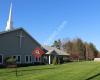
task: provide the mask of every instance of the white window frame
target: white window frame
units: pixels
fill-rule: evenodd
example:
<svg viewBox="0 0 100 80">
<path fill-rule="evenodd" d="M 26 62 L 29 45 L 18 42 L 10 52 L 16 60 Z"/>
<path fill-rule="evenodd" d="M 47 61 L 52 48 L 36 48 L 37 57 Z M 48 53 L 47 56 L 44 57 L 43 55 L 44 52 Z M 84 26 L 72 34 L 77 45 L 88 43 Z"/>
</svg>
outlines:
<svg viewBox="0 0 100 80">
<path fill-rule="evenodd" d="M 25 63 L 32 63 L 32 55 L 25 55 Z M 26 62 L 26 56 L 28 56 L 28 62 Z M 30 62 L 30 58 L 31 56 L 31 60 Z"/>
<path fill-rule="evenodd" d="M 20 61 L 16 63 L 21 63 L 21 55 L 18 55 L 17 54 L 17 58 L 18 60 L 18 56 L 20 57 Z"/>
<path fill-rule="evenodd" d="M 30 54 L 29 59 L 30 63 L 32 63 L 32 56 Z M 30 61 L 30 59 L 31 59 L 31 60 Z"/>
<path fill-rule="evenodd" d="M 21 55 L 14 55 L 13 54 L 13 58 L 15 56 L 16 58 L 16 60 L 18 60 L 18 56 L 20 56 L 20 61 L 19 62 L 17 61 L 16 63 L 21 63 Z"/>
<path fill-rule="evenodd" d="M 2 56 L 2 62 L 0 64 L 3 64 L 3 55 L 1 53 L 0 56 Z"/>
</svg>

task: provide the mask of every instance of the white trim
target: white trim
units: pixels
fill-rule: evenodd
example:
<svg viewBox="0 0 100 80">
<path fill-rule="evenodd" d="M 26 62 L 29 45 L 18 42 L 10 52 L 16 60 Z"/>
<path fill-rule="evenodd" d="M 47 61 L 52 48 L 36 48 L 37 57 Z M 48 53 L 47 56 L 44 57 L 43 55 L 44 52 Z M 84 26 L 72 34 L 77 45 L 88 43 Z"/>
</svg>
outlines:
<svg viewBox="0 0 100 80">
<path fill-rule="evenodd" d="M 51 55 L 49 55 L 49 64 L 51 64 Z"/>
<path fill-rule="evenodd" d="M 17 54 L 17 58 L 18 60 L 18 56 L 20 57 L 20 61 L 16 63 L 21 63 L 21 55 L 18 55 Z"/>
<path fill-rule="evenodd" d="M 24 59 L 25 57 L 25 63 L 31 63 L 32 63 L 32 55 L 26 55 L 25 55 Z M 28 61 L 26 62 L 26 56 L 28 57 Z M 30 60 L 31 59 L 31 62 Z M 30 58 L 30 57 L 31 57 L 31 58 Z"/>
<path fill-rule="evenodd" d="M 0 64 L 3 64 L 3 55 L 1 53 L 0 56 L 2 56 L 2 62 Z"/>
</svg>

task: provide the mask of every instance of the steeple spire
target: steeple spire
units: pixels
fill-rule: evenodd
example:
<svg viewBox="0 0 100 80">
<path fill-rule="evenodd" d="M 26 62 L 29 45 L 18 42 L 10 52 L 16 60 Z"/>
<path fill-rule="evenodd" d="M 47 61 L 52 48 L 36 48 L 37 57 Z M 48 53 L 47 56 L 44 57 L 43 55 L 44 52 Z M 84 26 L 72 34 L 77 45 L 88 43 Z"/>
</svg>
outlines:
<svg viewBox="0 0 100 80">
<path fill-rule="evenodd" d="M 12 13 L 12 4 L 11 2 L 10 8 L 9 17 L 7 22 L 6 29 L 4 30 L 8 31 L 13 30 L 13 26 Z"/>
</svg>

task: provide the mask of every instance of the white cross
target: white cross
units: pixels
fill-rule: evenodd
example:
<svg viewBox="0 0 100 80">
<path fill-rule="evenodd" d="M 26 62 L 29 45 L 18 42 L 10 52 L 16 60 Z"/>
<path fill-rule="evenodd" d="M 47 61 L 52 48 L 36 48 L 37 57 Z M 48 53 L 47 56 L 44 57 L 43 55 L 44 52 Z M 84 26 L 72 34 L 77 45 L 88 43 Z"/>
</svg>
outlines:
<svg viewBox="0 0 100 80">
<path fill-rule="evenodd" d="M 19 46 L 20 44 L 20 49 L 22 45 L 22 39 L 24 36 L 22 34 L 22 30 L 19 35 L 16 35 L 20 38 L 20 42 Z"/>
</svg>

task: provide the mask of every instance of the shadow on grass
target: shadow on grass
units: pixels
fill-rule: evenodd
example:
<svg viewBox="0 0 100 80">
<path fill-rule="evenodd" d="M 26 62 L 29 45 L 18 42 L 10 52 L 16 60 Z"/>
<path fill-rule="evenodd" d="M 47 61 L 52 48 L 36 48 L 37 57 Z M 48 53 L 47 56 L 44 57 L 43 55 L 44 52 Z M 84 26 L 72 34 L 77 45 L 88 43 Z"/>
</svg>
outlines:
<svg viewBox="0 0 100 80">
<path fill-rule="evenodd" d="M 86 79 L 86 80 L 90 80 L 95 78 L 96 77 L 100 76 L 100 73 L 97 74 L 92 76 Z"/>
<path fill-rule="evenodd" d="M 34 69 L 22 70 L 18 70 L 17 68 L 17 72 L 21 72 L 28 71 L 39 71 L 44 70 L 55 69 L 55 67 L 50 67 L 52 68 L 40 68 Z M 2 73 L 2 75 L 5 74 L 9 73 L 16 72 L 16 68 L 15 70 Z"/>
<path fill-rule="evenodd" d="M 55 69 L 55 67 L 51 67 L 53 68 L 44 68 L 36 69 L 24 70 L 18 70 L 21 71 L 26 71 L 37 70 L 44 70 L 51 69 Z"/>
</svg>

